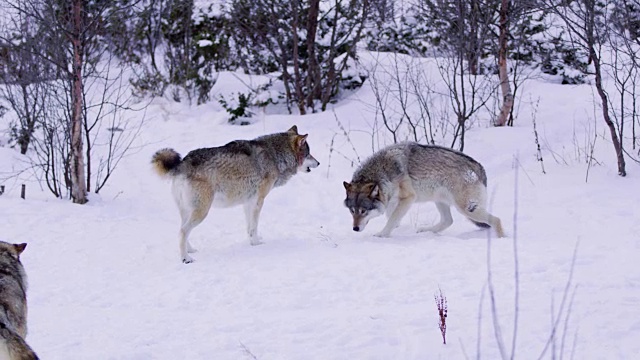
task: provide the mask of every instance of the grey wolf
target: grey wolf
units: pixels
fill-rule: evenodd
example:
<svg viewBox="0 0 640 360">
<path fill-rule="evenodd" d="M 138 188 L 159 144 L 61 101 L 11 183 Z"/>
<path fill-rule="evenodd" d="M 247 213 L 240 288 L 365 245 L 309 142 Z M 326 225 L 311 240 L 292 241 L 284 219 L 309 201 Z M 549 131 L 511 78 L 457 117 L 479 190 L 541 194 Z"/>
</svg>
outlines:
<svg viewBox="0 0 640 360">
<path fill-rule="evenodd" d="M 462 214 L 480 227 L 493 227 L 498 237 L 505 236 L 500 219 L 487 212 L 486 175 L 483 166 L 469 156 L 457 151 L 443 147 L 407 142 L 389 146 L 378 151 L 369 158 L 355 171 L 351 184 L 345 181 L 346 197 L 344 204 L 351 212 L 353 219 L 353 231 L 361 232 L 371 219 L 386 213 L 388 220 L 383 229 L 375 235 L 387 238 L 397 226 L 414 202 L 435 202 L 441 218 L 435 226 L 418 228 L 418 232 L 426 231 L 441 232 L 450 226 L 453 222 L 450 209 L 452 205 Z"/>
<path fill-rule="evenodd" d="M 260 244 L 257 232 L 259 217 L 265 197 L 275 187 L 282 186 L 299 171 L 309 172 L 319 166 L 319 162 L 310 154 L 310 148 L 307 142 L 307 134 L 303 135 L 298 134 L 297 126 L 293 126 L 286 132 L 267 135 L 251 140 L 237 140 L 220 147 L 204 148 L 191 151 L 183 159 L 174 149 L 163 149 L 156 152 L 151 161 L 159 175 L 172 178 L 172 192 L 181 216 L 180 239 L 179 245 L 182 262 L 187 263 L 194 261 L 188 253 L 196 252 L 188 240 L 189 233 L 205 219 L 211 206 L 218 207 L 228 207 L 243 204 L 247 225 L 247 232 L 252 246 Z"/>
<path fill-rule="evenodd" d="M 27 279 L 25 271 L 19 257 L 28 244 L 12 244 L 0 240 L 0 360 L 38 360 L 37 356 L 25 341 L 27 330 L 27 302 L 26 298 L 27 284 Z"/>
</svg>

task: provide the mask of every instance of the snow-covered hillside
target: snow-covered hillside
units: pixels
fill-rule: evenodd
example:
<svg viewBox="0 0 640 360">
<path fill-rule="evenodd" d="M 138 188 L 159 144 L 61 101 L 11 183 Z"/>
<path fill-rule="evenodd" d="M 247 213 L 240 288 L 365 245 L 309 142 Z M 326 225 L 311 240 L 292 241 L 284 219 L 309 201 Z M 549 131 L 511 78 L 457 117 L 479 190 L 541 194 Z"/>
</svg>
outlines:
<svg viewBox="0 0 640 360">
<path fill-rule="evenodd" d="M 5 180 L 6 193 L 0 196 L 0 240 L 29 243 L 21 259 L 29 277 L 29 341 L 42 359 L 173 359 L 430 359 L 499 358 L 488 288 L 488 243 L 499 326 L 507 352 L 511 352 L 514 322 L 514 243 L 518 254 L 519 296 L 515 353 L 518 359 L 539 358 L 552 332 L 554 318 L 560 316 L 555 341 L 548 346 L 542 358 L 603 359 L 640 359 L 640 207 L 640 166 L 629 160 L 627 178 L 618 177 L 614 154 L 600 118 L 593 120 L 594 98 L 590 85 L 568 86 L 529 80 L 525 85 L 523 99 L 540 99 L 536 117 L 546 175 L 536 159 L 531 102 L 522 102 L 514 128 L 491 128 L 489 118 L 480 118 L 467 135 L 465 152 L 486 166 L 493 213 L 501 218 L 509 237 L 487 241 L 487 235 L 454 211 L 454 225 L 440 234 L 415 233 L 415 227 L 439 220 L 434 204 L 415 205 L 390 239 L 372 236 L 384 225 L 384 218 L 374 219 L 363 233 L 352 232 L 350 211 L 343 207 L 343 180 L 350 180 L 358 160 L 371 154 L 374 95 L 368 82 L 329 111 L 305 116 L 269 114 L 250 126 L 228 126 L 218 103 L 191 107 L 157 98 L 148 108 L 145 127 L 135 145 L 101 193 L 82 206 L 54 199 L 32 180 L 27 182 L 27 200 L 19 199 L 21 180 Z M 212 209 L 208 217 L 191 235 L 196 261 L 189 265 L 181 264 L 178 249 L 179 217 L 167 182 L 151 171 L 150 158 L 159 148 L 172 147 L 183 155 L 195 148 L 217 146 L 235 139 L 248 139 L 268 133 L 284 131 L 296 123 L 322 165 L 308 174 L 300 174 L 267 196 L 259 228 L 264 245 L 252 247 L 246 237 L 243 208 Z M 448 300 L 447 345 L 442 344 L 434 295 L 440 288 Z M 0 171 L 5 173 L 23 163 L 16 150 L 4 147 L 0 149 Z M 598 134 L 594 155 L 597 161 L 588 171 L 582 154 L 593 134 Z M 239 85 L 233 76 L 221 76 L 213 91 L 228 91 Z M 389 143 L 382 131 L 374 142 Z M 573 253 L 577 250 L 571 278 Z"/>
</svg>

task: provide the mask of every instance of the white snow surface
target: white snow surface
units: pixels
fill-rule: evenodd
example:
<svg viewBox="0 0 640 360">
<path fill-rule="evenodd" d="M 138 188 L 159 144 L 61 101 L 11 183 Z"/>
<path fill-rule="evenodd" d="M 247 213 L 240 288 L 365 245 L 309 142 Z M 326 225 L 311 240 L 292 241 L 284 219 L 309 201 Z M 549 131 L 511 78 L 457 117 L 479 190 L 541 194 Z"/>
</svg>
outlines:
<svg viewBox="0 0 640 360">
<path fill-rule="evenodd" d="M 465 152 L 485 166 L 492 212 L 501 218 L 508 237 L 488 240 L 488 232 L 473 225 L 453 210 L 454 224 L 440 234 L 414 232 L 417 226 L 436 223 L 440 216 L 432 203 L 415 205 L 389 239 L 372 236 L 384 226 L 385 217 L 373 219 L 363 233 L 352 232 L 350 212 L 343 206 L 343 180 L 349 181 L 358 162 L 372 153 L 373 95 L 368 83 L 326 112 L 303 116 L 270 114 L 250 126 L 232 126 L 223 122 L 224 114 L 215 102 L 197 107 L 155 99 L 147 110 L 147 123 L 132 152 L 121 163 L 107 186 L 84 206 L 53 198 L 33 180 L 27 182 L 27 200 L 19 199 L 20 180 L 5 180 L 6 192 L 0 196 L 0 240 L 29 244 L 21 258 L 29 278 L 29 343 L 42 359 L 261 359 L 435 359 L 500 358 L 488 294 L 488 243 L 491 249 L 490 266 L 499 326 L 507 353 L 512 352 L 514 317 L 517 313 L 515 359 L 539 358 L 552 332 L 553 314 L 558 315 L 571 272 L 573 253 L 577 249 L 573 271 L 554 341 L 541 357 L 551 359 L 553 353 L 577 359 L 640 359 L 640 166 L 628 159 L 628 177 L 619 177 L 608 134 L 600 119 L 593 120 L 594 97 L 590 85 L 568 86 L 528 80 L 523 98 L 540 99 L 536 120 L 542 144 L 546 175 L 536 160 L 530 103 L 522 103 L 514 128 L 491 128 L 488 116 L 468 131 Z M 246 237 L 243 208 L 212 209 L 207 219 L 191 233 L 191 241 L 198 250 L 193 264 L 181 264 L 178 249 L 179 215 L 171 197 L 170 182 L 159 178 L 151 169 L 150 158 L 156 150 L 170 146 L 185 156 L 190 150 L 286 130 L 295 124 L 308 138 L 312 153 L 321 163 L 317 169 L 293 177 L 285 186 L 273 190 L 266 199 L 259 225 L 263 245 L 252 247 Z M 599 134 L 594 155 L 599 162 L 590 168 L 586 183 L 587 164 L 576 153 L 588 128 Z M 434 297 L 440 288 L 448 301 L 447 344 L 442 343 Z M 0 170 L 5 173 L 22 162 L 16 150 L 4 146 L 0 150 Z M 232 76 L 221 76 L 213 92 L 235 87 Z M 516 313 L 514 244 L 517 245 L 519 299 Z M 334 118 L 334 112 L 349 135 L 350 143 Z M 516 197 L 514 164 L 518 164 L 518 184 Z"/>
</svg>

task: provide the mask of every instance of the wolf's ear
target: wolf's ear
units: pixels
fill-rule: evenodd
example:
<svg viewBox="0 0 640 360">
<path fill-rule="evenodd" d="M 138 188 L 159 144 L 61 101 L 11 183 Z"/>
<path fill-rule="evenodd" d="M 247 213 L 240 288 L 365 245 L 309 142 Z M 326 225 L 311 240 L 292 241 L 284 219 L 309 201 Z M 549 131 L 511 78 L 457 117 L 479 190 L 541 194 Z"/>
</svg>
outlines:
<svg viewBox="0 0 640 360">
<path fill-rule="evenodd" d="M 14 244 L 15 251 L 16 251 L 19 256 L 25 249 L 27 245 L 26 243 L 21 243 L 23 244 Z"/>
<path fill-rule="evenodd" d="M 371 191 L 370 196 L 373 198 L 379 198 L 380 193 L 379 192 L 379 188 L 378 184 L 375 184 Z"/>
<path fill-rule="evenodd" d="M 304 134 L 306 135 L 298 135 L 296 138 L 296 147 L 299 148 L 303 146 L 306 141 L 306 139 L 308 136 L 308 134 Z"/>
<path fill-rule="evenodd" d="M 298 133 L 297 125 L 294 125 L 286 132 L 297 135 Z"/>
<path fill-rule="evenodd" d="M 344 186 L 346 191 L 350 191 L 352 187 L 353 186 L 349 183 L 345 181 L 343 182 L 343 186 Z"/>
<path fill-rule="evenodd" d="M 364 193 L 368 193 L 370 197 L 375 198 L 377 198 L 379 195 L 379 188 L 378 184 L 374 183 L 368 183 L 363 187 L 363 191 Z"/>
</svg>

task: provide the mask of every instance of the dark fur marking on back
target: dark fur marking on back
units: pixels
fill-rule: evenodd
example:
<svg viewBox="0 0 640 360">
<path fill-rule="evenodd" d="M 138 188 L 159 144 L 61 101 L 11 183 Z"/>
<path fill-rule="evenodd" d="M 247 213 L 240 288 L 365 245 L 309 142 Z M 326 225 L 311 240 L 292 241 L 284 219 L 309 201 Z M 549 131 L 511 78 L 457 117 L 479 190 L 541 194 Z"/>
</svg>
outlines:
<svg viewBox="0 0 640 360">
<path fill-rule="evenodd" d="M 188 153 L 182 161 L 187 162 L 194 167 L 197 167 L 209 161 L 214 153 L 224 153 L 238 155 L 252 156 L 255 151 L 254 146 L 260 143 L 259 141 L 251 140 L 236 140 L 219 147 L 205 148 L 196 149 Z"/>
<path fill-rule="evenodd" d="M 445 147 L 436 145 L 428 145 L 416 143 L 416 145 L 417 145 L 424 148 L 429 148 L 443 150 L 460 156 L 479 166 L 483 171 L 484 172 L 485 171 L 483 166 L 476 160 L 470 156 L 460 151 Z M 486 187 L 487 183 L 486 173 L 484 177 L 480 174 L 476 174 L 481 177 L 482 184 L 483 183 Z"/>
<path fill-rule="evenodd" d="M 251 141 L 240 140 L 236 140 L 228 143 L 220 148 L 226 151 L 236 154 L 243 154 L 249 156 L 251 156 L 253 152 Z"/>
<path fill-rule="evenodd" d="M 433 148 L 443 150 L 459 155 L 476 164 L 482 166 L 480 163 L 470 156 L 460 151 L 445 147 L 436 145 L 432 145 L 416 144 L 424 148 Z"/>
</svg>

